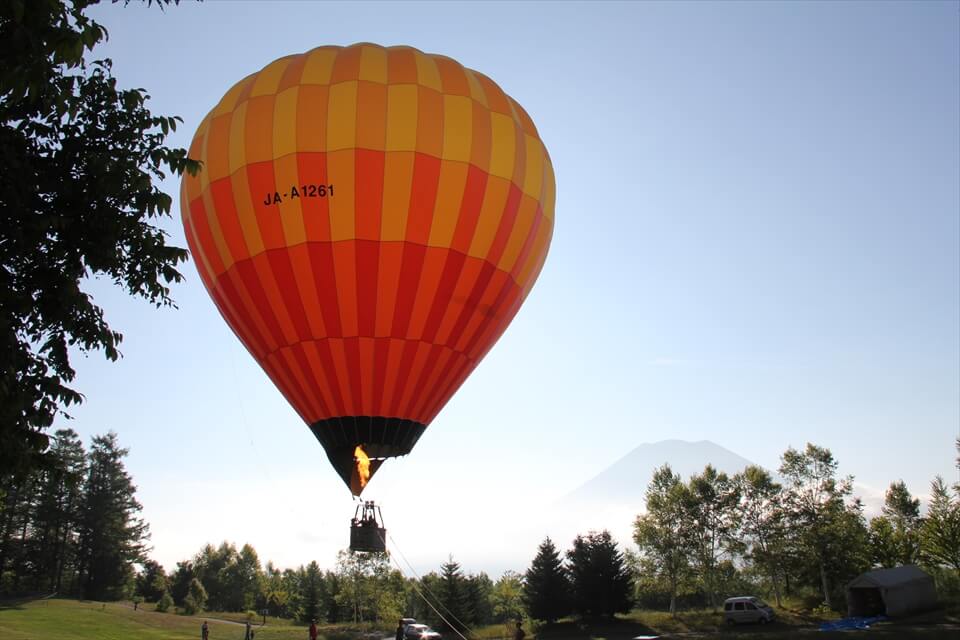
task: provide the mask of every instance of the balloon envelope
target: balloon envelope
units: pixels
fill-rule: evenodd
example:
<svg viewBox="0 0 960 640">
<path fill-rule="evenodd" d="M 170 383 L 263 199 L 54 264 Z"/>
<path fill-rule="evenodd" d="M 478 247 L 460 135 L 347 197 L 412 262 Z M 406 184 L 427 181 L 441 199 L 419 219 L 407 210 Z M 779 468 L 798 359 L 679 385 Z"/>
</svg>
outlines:
<svg viewBox="0 0 960 640">
<path fill-rule="evenodd" d="M 357 483 L 356 446 L 369 455 L 371 476 L 386 457 L 408 454 L 426 428 L 507 327 L 531 289 L 544 263 L 553 229 L 555 186 L 550 158 L 528 114 L 489 78 L 450 59 L 409 48 L 359 44 L 346 47 L 322 47 L 275 61 L 233 86 L 200 124 L 190 148 L 190 157 L 203 161 L 203 170 L 182 180 L 181 209 L 187 240 L 202 280 L 224 319 L 323 445 L 333 466 L 356 495 L 366 482 Z"/>
</svg>

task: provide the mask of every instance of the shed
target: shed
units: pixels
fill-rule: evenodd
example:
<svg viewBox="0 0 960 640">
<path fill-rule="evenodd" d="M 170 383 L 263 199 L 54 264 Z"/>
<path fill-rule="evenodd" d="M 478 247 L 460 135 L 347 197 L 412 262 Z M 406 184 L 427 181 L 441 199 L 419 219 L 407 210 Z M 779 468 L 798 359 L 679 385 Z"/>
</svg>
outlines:
<svg viewBox="0 0 960 640">
<path fill-rule="evenodd" d="M 875 570 L 863 573 L 847 585 L 848 616 L 863 616 L 886 615 L 893 617 L 935 608 L 937 604 L 937 596 L 933 578 L 914 564 L 892 568 Z"/>
</svg>

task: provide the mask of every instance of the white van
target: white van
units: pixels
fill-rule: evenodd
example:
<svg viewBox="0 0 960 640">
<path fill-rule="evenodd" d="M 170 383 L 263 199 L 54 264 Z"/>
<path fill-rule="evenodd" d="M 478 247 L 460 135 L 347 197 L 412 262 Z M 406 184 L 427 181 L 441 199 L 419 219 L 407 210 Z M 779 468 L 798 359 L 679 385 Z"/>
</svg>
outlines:
<svg viewBox="0 0 960 640">
<path fill-rule="evenodd" d="M 773 609 L 759 598 L 746 596 L 728 598 L 724 603 L 724 619 L 727 624 L 748 623 L 756 623 L 765 624 L 773 621 L 775 617 Z"/>
</svg>

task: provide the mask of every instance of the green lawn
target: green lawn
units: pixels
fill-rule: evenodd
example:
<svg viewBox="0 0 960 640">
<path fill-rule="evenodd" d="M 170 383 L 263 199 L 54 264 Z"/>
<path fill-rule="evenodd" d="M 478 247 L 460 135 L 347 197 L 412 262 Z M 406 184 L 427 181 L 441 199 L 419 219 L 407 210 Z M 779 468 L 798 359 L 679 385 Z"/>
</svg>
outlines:
<svg viewBox="0 0 960 640">
<path fill-rule="evenodd" d="M 225 619 L 217 619 L 219 615 L 242 621 L 243 615 L 213 613 L 197 616 L 157 613 L 148 605 L 135 612 L 129 603 L 104 603 L 51 599 L 10 602 L 0 602 L 0 639 L 5 640 L 160 640 L 199 639 L 201 622 L 208 619 L 212 640 L 243 639 L 244 625 Z M 719 614 L 708 611 L 688 611 L 679 613 L 676 618 L 662 612 L 636 611 L 615 621 L 583 625 L 570 620 L 542 627 L 535 634 L 527 626 L 527 638 L 531 640 L 628 640 L 645 635 L 660 635 L 664 637 L 739 639 L 785 639 L 807 634 L 816 640 L 849 639 L 850 632 L 822 633 L 818 631 L 819 620 L 785 610 L 777 610 L 781 621 L 767 626 L 752 625 L 726 629 Z M 867 632 L 871 637 L 949 639 L 960 637 L 960 615 L 952 608 L 893 622 L 879 623 Z M 256 640 L 307 640 L 307 627 L 282 620 L 268 618 L 266 627 L 256 627 Z M 376 640 L 385 634 L 372 632 L 368 635 L 342 625 L 330 625 L 320 629 L 326 640 Z M 510 638 L 510 629 L 502 624 L 475 630 L 478 639 Z M 445 634 L 447 640 L 459 640 L 454 634 Z"/>
<path fill-rule="evenodd" d="M 189 616 L 159 613 L 153 610 L 153 605 L 146 605 L 135 612 L 129 602 L 103 603 L 56 599 L 0 603 L 0 637 L 4 640 L 45 640 L 49 639 L 80 640 L 175 640 L 200 638 L 200 626 L 205 619 L 209 623 L 211 640 L 243 638 L 245 627 L 241 624 L 205 616 Z M 266 627 L 257 627 L 256 640 L 283 640 L 292 639 L 305 640 L 307 635 L 306 627 L 269 619 Z"/>
</svg>

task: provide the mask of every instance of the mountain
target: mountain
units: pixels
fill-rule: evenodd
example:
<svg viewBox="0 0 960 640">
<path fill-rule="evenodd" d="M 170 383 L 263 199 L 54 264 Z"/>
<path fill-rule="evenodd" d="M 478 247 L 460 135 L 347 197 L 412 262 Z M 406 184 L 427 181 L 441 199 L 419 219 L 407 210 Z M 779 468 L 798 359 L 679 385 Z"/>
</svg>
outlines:
<svg viewBox="0 0 960 640">
<path fill-rule="evenodd" d="M 667 463 L 686 482 L 692 474 L 701 472 L 708 463 L 719 471 L 732 475 L 754 463 L 721 446 L 707 440 L 692 442 L 680 440 L 665 440 L 658 442 L 641 444 L 592 479 L 582 485 L 559 501 L 559 505 L 565 507 L 575 506 L 628 505 L 640 510 L 645 502 L 645 491 L 656 469 Z"/>
</svg>

